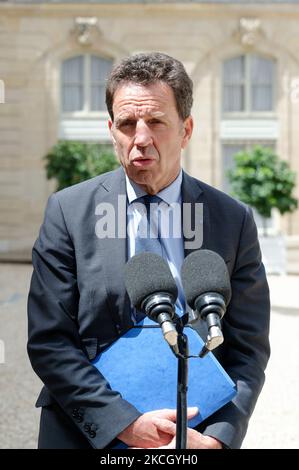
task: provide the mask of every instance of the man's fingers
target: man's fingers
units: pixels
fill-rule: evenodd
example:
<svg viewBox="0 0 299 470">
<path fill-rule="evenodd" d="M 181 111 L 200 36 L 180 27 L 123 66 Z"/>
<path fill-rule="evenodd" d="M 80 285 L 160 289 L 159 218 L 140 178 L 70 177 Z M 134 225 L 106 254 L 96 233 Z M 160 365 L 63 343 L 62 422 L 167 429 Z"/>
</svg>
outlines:
<svg viewBox="0 0 299 470">
<path fill-rule="evenodd" d="M 199 409 L 196 407 L 191 407 L 187 408 L 187 418 L 190 419 L 194 417 L 199 413 Z"/>
<path fill-rule="evenodd" d="M 176 421 L 176 415 L 177 413 L 175 409 L 164 409 L 160 411 L 159 416 L 160 418 L 164 418 L 170 420 L 174 422 Z"/>
<path fill-rule="evenodd" d="M 154 418 L 153 422 L 158 429 L 163 432 L 174 436 L 176 433 L 176 424 L 171 421 L 167 419 L 159 418 Z"/>
<path fill-rule="evenodd" d="M 163 409 L 165 410 L 161 410 L 161 415 L 160 413 L 161 418 L 164 418 L 170 420 L 174 422 L 176 421 L 176 410 L 174 409 Z M 197 407 L 188 407 L 187 410 L 187 418 L 190 419 L 197 415 L 199 411 Z"/>
</svg>

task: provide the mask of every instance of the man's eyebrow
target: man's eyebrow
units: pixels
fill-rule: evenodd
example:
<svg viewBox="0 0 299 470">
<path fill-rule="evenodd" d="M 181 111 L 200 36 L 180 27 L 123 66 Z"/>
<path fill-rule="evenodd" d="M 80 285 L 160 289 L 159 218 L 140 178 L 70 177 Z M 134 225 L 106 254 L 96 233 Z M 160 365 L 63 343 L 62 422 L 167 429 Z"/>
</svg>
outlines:
<svg viewBox="0 0 299 470">
<path fill-rule="evenodd" d="M 125 121 L 129 119 L 132 120 L 136 119 L 128 114 L 124 114 L 120 116 L 118 116 L 115 120 L 115 125 L 118 125 Z"/>
<path fill-rule="evenodd" d="M 151 116 L 155 118 L 161 117 L 165 116 L 165 113 L 161 111 L 157 111 L 150 113 Z"/>
<path fill-rule="evenodd" d="M 132 120 L 132 121 L 136 120 L 136 116 L 134 114 L 133 116 L 129 113 L 125 113 L 123 114 L 118 116 L 115 120 L 115 125 L 116 127 L 120 125 L 127 120 Z M 146 118 L 150 119 L 151 118 L 161 118 L 165 116 L 165 113 L 161 111 L 153 111 L 147 114 L 146 113 Z"/>
</svg>

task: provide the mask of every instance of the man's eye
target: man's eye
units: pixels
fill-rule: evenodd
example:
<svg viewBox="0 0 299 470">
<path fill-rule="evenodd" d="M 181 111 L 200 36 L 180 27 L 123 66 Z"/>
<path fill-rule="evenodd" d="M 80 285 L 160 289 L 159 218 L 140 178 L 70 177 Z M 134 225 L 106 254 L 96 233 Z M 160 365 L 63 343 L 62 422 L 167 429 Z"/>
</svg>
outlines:
<svg viewBox="0 0 299 470">
<path fill-rule="evenodd" d="M 149 122 L 149 124 L 163 124 L 163 122 L 161 120 L 157 119 L 151 119 Z"/>
<path fill-rule="evenodd" d="M 119 125 L 119 127 L 130 127 L 135 126 L 135 121 L 131 120 L 126 120 L 122 122 Z"/>
</svg>

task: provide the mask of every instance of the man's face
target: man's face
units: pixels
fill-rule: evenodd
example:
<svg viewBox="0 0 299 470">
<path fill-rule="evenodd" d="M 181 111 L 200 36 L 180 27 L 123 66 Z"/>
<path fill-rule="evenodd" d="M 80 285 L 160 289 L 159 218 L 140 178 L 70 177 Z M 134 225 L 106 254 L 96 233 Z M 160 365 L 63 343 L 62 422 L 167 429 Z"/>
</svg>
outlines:
<svg viewBox="0 0 299 470">
<path fill-rule="evenodd" d="M 183 122 L 177 111 L 173 91 L 167 84 L 160 82 L 145 86 L 129 82 L 119 86 L 115 93 L 113 105 L 114 121 L 109 121 L 109 127 L 117 155 L 129 178 L 141 186 L 150 194 L 155 194 L 168 185 L 176 178 L 180 170 L 181 149 L 185 148 L 192 134 L 193 122 L 191 116 Z"/>
</svg>

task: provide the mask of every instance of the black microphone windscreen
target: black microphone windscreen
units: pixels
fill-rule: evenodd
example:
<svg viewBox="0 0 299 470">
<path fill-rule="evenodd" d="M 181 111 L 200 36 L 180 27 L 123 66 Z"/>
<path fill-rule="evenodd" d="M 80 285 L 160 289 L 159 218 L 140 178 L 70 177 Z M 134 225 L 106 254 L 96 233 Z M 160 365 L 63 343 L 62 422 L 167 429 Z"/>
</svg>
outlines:
<svg viewBox="0 0 299 470">
<path fill-rule="evenodd" d="M 207 250 L 197 250 L 187 256 L 183 263 L 181 271 L 181 277 L 187 303 L 188 303 L 194 311 L 195 307 L 194 303 L 197 297 L 205 293 L 216 292 L 220 294 L 224 297 L 226 305 L 228 304 L 231 298 L 231 289 L 230 278 L 227 267 L 222 257 L 213 251 Z"/>
<path fill-rule="evenodd" d="M 132 257 L 125 265 L 124 280 L 127 291 L 133 306 L 140 310 L 142 301 L 148 296 L 155 293 L 164 292 L 169 293 L 176 300 L 178 293 L 177 287 L 167 262 L 157 254 L 148 252 L 144 252 Z"/>
</svg>

